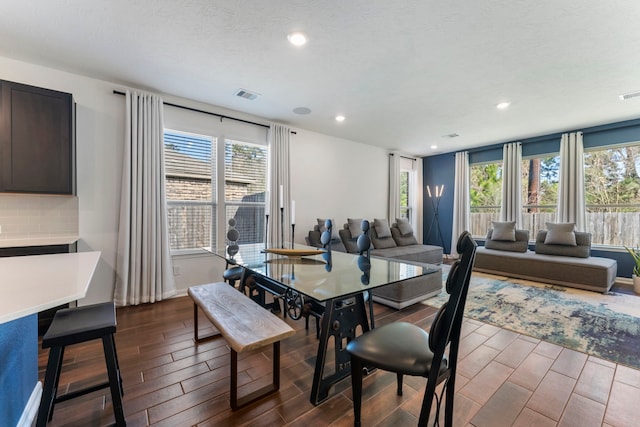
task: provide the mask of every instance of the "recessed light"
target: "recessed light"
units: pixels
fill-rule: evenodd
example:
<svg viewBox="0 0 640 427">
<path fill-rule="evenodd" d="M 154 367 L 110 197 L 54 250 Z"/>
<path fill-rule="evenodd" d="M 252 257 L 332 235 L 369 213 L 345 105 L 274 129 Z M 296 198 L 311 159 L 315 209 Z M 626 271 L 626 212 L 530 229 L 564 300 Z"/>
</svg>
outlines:
<svg viewBox="0 0 640 427">
<path fill-rule="evenodd" d="M 345 116 L 341 115 L 337 115 L 335 118 L 335 120 L 339 122 L 343 122 L 345 120 Z"/>
<path fill-rule="evenodd" d="M 631 92 L 619 95 L 619 99 L 621 100 L 625 100 L 636 97 L 640 96 L 640 91 L 634 91 L 636 92 Z"/>
<path fill-rule="evenodd" d="M 430 147 L 432 150 L 436 150 L 438 147 L 438 146 L 434 144 L 435 145 L 431 145 Z"/>
<path fill-rule="evenodd" d="M 510 102 L 502 102 L 498 104 L 497 103 L 496 108 L 501 109 L 505 109 L 510 106 Z"/>
<path fill-rule="evenodd" d="M 304 33 L 300 32 L 295 32 L 288 34 L 287 38 L 288 38 L 289 42 L 295 46 L 299 47 L 304 45 L 307 41 L 307 37 Z"/>
<path fill-rule="evenodd" d="M 311 110 L 309 108 L 305 107 L 297 107 L 293 109 L 293 112 L 296 114 L 302 115 L 306 115 L 311 113 Z"/>
</svg>

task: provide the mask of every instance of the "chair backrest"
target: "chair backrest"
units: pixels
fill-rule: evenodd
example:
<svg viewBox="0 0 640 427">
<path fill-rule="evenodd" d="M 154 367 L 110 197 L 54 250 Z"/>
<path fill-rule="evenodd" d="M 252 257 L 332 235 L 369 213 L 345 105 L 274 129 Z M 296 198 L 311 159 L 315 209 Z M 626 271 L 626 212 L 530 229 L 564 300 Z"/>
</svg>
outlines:
<svg viewBox="0 0 640 427">
<path fill-rule="evenodd" d="M 457 251 L 461 255 L 461 259 L 452 265 L 448 276 L 445 288 L 450 295 L 449 300 L 439 310 L 431 327 L 429 338 L 429 345 L 434 355 L 434 360 L 441 360 L 447 345 L 451 344 L 449 351 L 449 359 L 451 363 L 456 364 L 461 327 L 471 274 L 477 246 L 476 242 L 466 230 L 460 236 L 457 243 Z"/>
<path fill-rule="evenodd" d="M 357 248 L 360 255 L 369 256 L 369 253 L 371 245 L 371 241 L 369 235 L 370 224 L 368 220 L 363 220 L 361 224 L 362 232 L 357 239 Z"/>
<path fill-rule="evenodd" d="M 325 230 L 321 235 L 320 240 L 323 248 L 324 248 L 330 251 L 331 250 L 332 236 L 333 223 L 331 219 L 326 219 L 325 222 Z"/>
<path fill-rule="evenodd" d="M 226 235 L 227 239 L 227 252 L 231 258 L 239 251 L 239 248 L 237 242 L 239 239 L 239 232 L 236 228 L 236 221 L 233 217 L 228 220 L 229 228 Z"/>
</svg>

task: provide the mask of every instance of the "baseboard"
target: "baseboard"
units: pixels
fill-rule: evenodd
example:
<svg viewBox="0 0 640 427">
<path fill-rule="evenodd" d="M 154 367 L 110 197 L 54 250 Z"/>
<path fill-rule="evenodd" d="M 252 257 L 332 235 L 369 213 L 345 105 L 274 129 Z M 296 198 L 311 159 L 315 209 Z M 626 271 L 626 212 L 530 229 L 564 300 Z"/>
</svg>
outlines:
<svg viewBox="0 0 640 427">
<path fill-rule="evenodd" d="M 39 380 L 35 386 L 19 420 L 16 426 L 19 427 L 30 427 L 34 425 L 38 411 L 39 406 L 43 389 L 42 384 Z"/>
</svg>

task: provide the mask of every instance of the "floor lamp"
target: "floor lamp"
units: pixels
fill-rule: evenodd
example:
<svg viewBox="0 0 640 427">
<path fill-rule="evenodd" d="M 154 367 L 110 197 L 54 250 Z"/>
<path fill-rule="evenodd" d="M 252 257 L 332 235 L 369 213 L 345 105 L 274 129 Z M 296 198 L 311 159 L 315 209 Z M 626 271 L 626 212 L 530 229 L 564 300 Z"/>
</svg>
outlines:
<svg viewBox="0 0 640 427">
<path fill-rule="evenodd" d="M 431 201 L 434 213 L 434 215 L 427 234 L 427 240 L 428 242 L 431 235 L 432 229 L 436 234 L 436 240 L 439 235 L 442 246 L 444 251 L 446 252 L 446 247 L 444 242 L 444 238 L 442 233 L 439 221 L 439 208 L 440 200 L 442 196 L 444 189 L 444 184 L 440 186 L 435 186 L 435 195 L 432 195 L 431 190 L 429 185 L 427 185 L 427 194 Z M 434 229 L 434 225 L 437 227 Z"/>
</svg>

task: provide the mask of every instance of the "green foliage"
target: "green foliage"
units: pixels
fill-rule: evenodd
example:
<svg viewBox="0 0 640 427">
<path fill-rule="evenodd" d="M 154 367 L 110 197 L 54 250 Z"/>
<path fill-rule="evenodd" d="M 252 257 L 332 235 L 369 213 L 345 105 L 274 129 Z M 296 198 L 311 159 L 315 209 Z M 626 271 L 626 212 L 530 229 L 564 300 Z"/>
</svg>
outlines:
<svg viewBox="0 0 640 427">
<path fill-rule="evenodd" d="M 625 246 L 625 248 L 631 256 L 635 264 L 633 270 L 633 274 L 637 276 L 640 276 L 640 248 L 630 248 Z"/>
<path fill-rule="evenodd" d="M 470 192 L 471 206 L 499 206 L 501 202 L 502 172 L 502 163 L 491 163 L 489 164 L 471 166 L 470 177 Z"/>
</svg>

